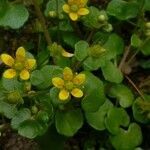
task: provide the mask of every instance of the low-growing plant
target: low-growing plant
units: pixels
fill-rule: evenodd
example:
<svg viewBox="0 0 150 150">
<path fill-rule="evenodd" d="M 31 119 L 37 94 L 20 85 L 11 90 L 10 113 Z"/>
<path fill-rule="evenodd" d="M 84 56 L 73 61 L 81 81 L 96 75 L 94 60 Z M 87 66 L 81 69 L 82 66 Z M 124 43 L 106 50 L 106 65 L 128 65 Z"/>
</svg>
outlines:
<svg viewBox="0 0 150 150">
<path fill-rule="evenodd" d="M 0 48 L 1 52 L 0 59 L 0 71 L 1 75 L 0 84 L 0 133 L 2 134 L 8 127 L 19 134 L 30 139 L 35 139 L 42 145 L 41 148 L 46 150 L 53 149 L 64 149 L 64 142 L 72 138 L 81 142 L 81 149 L 89 150 L 93 149 L 122 150 L 137 150 L 150 147 L 144 145 L 148 140 L 144 132 L 145 128 L 149 128 L 150 118 L 150 78 L 149 74 L 150 62 L 149 58 L 150 52 L 150 0 L 105 0 L 101 1 L 91 0 L 17 0 L 0 0 L 0 30 L 1 34 L 0 41 Z M 45 143 L 45 148 L 42 144 Z"/>
</svg>

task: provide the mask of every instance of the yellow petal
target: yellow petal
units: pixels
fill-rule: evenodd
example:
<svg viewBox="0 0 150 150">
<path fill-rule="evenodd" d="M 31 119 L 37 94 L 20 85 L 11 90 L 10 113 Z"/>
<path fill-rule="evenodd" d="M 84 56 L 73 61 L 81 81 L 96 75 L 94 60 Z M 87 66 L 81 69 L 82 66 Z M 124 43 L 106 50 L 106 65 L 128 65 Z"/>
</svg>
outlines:
<svg viewBox="0 0 150 150">
<path fill-rule="evenodd" d="M 21 71 L 20 74 L 20 78 L 23 80 L 28 80 L 30 76 L 30 75 L 28 71 L 28 70 L 25 69 Z"/>
<path fill-rule="evenodd" d="M 64 4 L 63 7 L 64 12 L 69 13 L 70 11 L 70 6 L 68 4 Z"/>
<path fill-rule="evenodd" d="M 75 76 L 73 80 L 73 83 L 77 85 L 80 85 L 84 83 L 85 81 L 85 74 L 79 74 Z"/>
<path fill-rule="evenodd" d="M 89 14 L 89 10 L 86 8 L 80 8 L 78 11 L 78 15 L 85 15 Z"/>
<path fill-rule="evenodd" d="M 58 77 L 56 77 L 52 79 L 52 82 L 55 87 L 59 88 L 63 88 L 64 84 L 64 80 Z"/>
<path fill-rule="evenodd" d="M 62 50 L 62 56 L 66 57 L 70 58 L 68 57 L 73 57 L 75 55 L 64 50 Z"/>
<path fill-rule="evenodd" d="M 25 63 L 25 68 L 30 70 L 33 69 L 36 64 L 36 60 L 34 59 L 27 59 Z"/>
<path fill-rule="evenodd" d="M 71 20 L 76 21 L 78 18 L 78 14 L 76 13 L 71 13 L 73 12 L 69 13 L 69 18 L 70 16 Z"/>
<path fill-rule="evenodd" d="M 83 93 L 81 89 L 75 88 L 71 91 L 71 93 L 72 95 L 77 98 L 81 98 L 83 95 Z"/>
<path fill-rule="evenodd" d="M 16 59 L 21 61 L 25 59 L 25 54 L 26 56 L 25 52 L 25 49 L 23 47 L 19 47 L 16 52 Z"/>
<path fill-rule="evenodd" d="M 14 63 L 14 60 L 10 55 L 6 54 L 2 54 L 1 57 L 1 61 L 5 64 L 11 67 Z"/>
<path fill-rule="evenodd" d="M 64 80 L 65 80 L 69 81 L 73 79 L 73 74 L 72 70 L 68 67 L 65 67 L 63 71 L 63 76 Z"/>
<path fill-rule="evenodd" d="M 16 71 L 13 69 L 8 69 L 3 73 L 3 77 L 9 79 L 14 78 L 16 75 Z"/>
<path fill-rule="evenodd" d="M 61 90 L 59 93 L 59 99 L 65 101 L 63 100 L 67 100 L 69 97 L 69 92 L 66 90 Z"/>
</svg>

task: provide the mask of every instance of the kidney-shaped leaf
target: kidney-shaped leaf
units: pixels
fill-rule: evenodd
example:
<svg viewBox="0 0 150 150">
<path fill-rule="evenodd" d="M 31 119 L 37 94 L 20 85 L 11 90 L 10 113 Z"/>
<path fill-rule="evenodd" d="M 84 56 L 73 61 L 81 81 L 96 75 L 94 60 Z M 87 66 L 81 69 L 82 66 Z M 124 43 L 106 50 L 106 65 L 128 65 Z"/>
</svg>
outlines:
<svg viewBox="0 0 150 150">
<path fill-rule="evenodd" d="M 34 120 L 29 119 L 31 120 L 27 120 L 23 122 L 22 122 L 18 129 L 18 133 L 23 136 L 28 138 L 32 139 L 39 135 L 43 134 L 47 128 L 47 124 L 40 124 L 38 121 Z"/>
<path fill-rule="evenodd" d="M 120 126 L 127 127 L 129 125 L 130 119 L 126 111 L 122 108 L 119 108 L 113 107 L 111 108 L 110 108 L 107 114 L 107 116 L 105 120 L 106 127 L 110 133 L 114 134 L 114 135 L 118 134 L 118 133 L 120 130 Z"/>
<path fill-rule="evenodd" d="M 66 136 L 72 136 L 82 127 L 83 123 L 83 116 L 81 110 L 77 109 L 78 110 L 72 110 L 65 112 L 58 111 L 56 112 L 55 121 L 56 128 L 58 132 L 58 133 L 62 134 Z"/>
<path fill-rule="evenodd" d="M 130 1 L 128 2 L 124 0 L 112 0 L 108 5 L 107 10 L 108 14 L 109 14 L 116 17 L 117 18 L 121 20 L 125 20 L 136 17 L 138 13 L 139 9 L 139 5 L 135 2 L 130 2 Z"/>
<path fill-rule="evenodd" d="M 31 113 L 29 109 L 25 108 L 24 108 L 20 110 L 19 110 L 12 119 L 11 122 L 11 124 L 12 128 L 17 129 L 21 123 L 25 121 L 26 120 L 27 120 L 31 117 Z"/>
<path fill-rule="evenodd" d="M 119 102 L 120 105 L 125 108 L 130 107 L 132 105 L 134 98 L 133 94 L 132 92 L 129 88 L 122 84 L 115 84 L 117 85 L 113 85 L 110 89 L 109 94 L 110 97 L 112 97 L 116 98 Z"/>
<path fill-rule="evenodd" d="M 2 13 L 4 14 L 0 17 L 0 26 L 4 26 L 4 27 L 8 26 L 14 29 L 20 28 L 27 20 L 29 16 L 29 14 L 27 10 L 24 6 L 25 5 L 19 4 L 12 4 L 6 3 L 6 7 L 7 6 L 5 10 L 6 11 Z"/>
<path fill-rule="evenodd" d="M 17 111 L 16 107 L 14 106 L 16 105 L 11 105 L 3 101 L 0 101 L 0 114 L 2 114 L 6 117 L 10 119 L 13 118 Z"/>
<path fill-rule="evenodd" d="M 120 129 L 120 133 L 118 133 L 118 134 L 114 136 L 110 136 L 110 139 L 112 144 L 116 150 L 134 150 L 137 146 L 141 144 L 142 140 L 142 133 L 140 127 L 140 126 L 135 123 L 131 123 L 128 129 L 129 130 Z"/>
<path fill-rule="evenodd" d="M 121 71 L 110 61 L 109 61 L 104 65 L 106 66 L 102 67 L 102 72 L 105 79 L 105 80 L 116 83 L 120 83 L 123 79 L 123 76 Z"/>
<path fill-rule="evenodd" d="M 99 130 L 104 130 L 105 128 L 105 118 L 108 111 L 108 110 L 114 105 L 108 100 L 107 99 L 103 105 L 99 107 L 98 111 L 94 112 L 89 112 L 85 113 L 86 118 L 89 125 L 93 127 L 94 129 Z"/>
</svg>

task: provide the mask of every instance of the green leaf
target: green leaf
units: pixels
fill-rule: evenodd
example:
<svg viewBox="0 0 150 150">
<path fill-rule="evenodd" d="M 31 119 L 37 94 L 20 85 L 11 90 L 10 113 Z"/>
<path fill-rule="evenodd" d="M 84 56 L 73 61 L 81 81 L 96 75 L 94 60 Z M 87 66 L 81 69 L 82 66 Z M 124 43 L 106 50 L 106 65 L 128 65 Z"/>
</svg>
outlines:
<svg viewBox="0 0 150 150">
<path fill-rule="evenodd" d="M 62 112 L 58 111 L 56 112 L 55 121 L 56 128 L 58 132 L 58 133 L 62 134 L 66 136 L 72 136 L 82 127 L 83 123 L 83 116 L 81 110 L 77 109 L 75 110 L 71 110 L 66 112 Z"/>
<path fill-rule="evenodd" d="M 56 0 L 49 0 L 46 6 L 45 14 L 47 16 L 49 15 L 49 11 L 55 11 L 57 13 L 57 10 L 59 15 L 61 15 L 63 11 L 62 6 L 63 6 L 63 4 L 65 4 L 65 1 L 64 0 L 59 0 L 57 5 L 57 1 Z M 58 6 L 57 6 L 58 5 Z"/>
<path fill-rule="evenodd" d="M 62 73 L 62 69 L 60 67 L 51 65 L 47 65 L 45 66 L 40 70 L 36 70 L 32 72 L 31 77 L 31 83 L 41 89 L 44 89 L 52 85 L 52 81 L 51 83 L 53 77 L 57 76 Z"/>
<path fill-rule="evenodd" d="M 148 38 L 143 45 L 142 47 L 141 45 L 141 51 L 144 55 L 149 56 L 150 54 L 150 38 Z"/>
<path fill-rule="evenodd" d="M 36 70 L 32 72 L 31 77 L 31 83 L 35 86 L 37 86 L 43 83 L 44 82 L 44 78 L 42 72 L 40 70 Z"/>
<path fill-rule="evenodd" d="M 139 7 L 138 3 L 134 2 L 136 1 L 131 2 L 133 1 L 129 2 L 131 1 L 128 2 L 124 0 L 112 0 L 108 5 L 107 10 L 108 14 L 114 16 L 120 20 L 125 20 L 129 19 L 134 18 L 136 17 L 139 11 Z"/>
<path fill-rule="evenodd" d="M 139 61 L 140 64 L 139 64 L 142 68 L 146 69 L 150 69 L 150 59 L 146 60 L 144 59 Z"/>
<path fill-rule="evenodd" d="M 84 72 L 86 76 L 86 83 L 84 85 L 84 95 L 85 95 L 83 99 L 82 100 L 81 104 L 84 111 L 87 112 L 94 112 L 98 110 L 101 105 L 105 102 L 104 87 L 102 81 L 91 73 L 89 72 Z"/>
<path fill-rule="evenodd" d="M 98 8 L 97 8 L 93 6 L 92 6 L 88 8 L 90 12 L 89 14 L 83 17 L 82 18 L 83 24 L 89 28 L 91 29 L 95 28 L 98 29 L 104 25 L 100 23 L 99 20 L 99 15 L 101 14 Z"/>
<path fill-rule="evenodd" d="M 54 125 L 50 125 L 52 126 L 49 126 L 48 131 L 42 136 L 36 138 L 36 142 L 38 142 L 38 144 L 42 150 L 63 150 L 64 148 L 64 144 L 68 138 L 63 136 L 64 135 L 60 135 L 56 130 L 55 126 Z"/>
<path fill-rule="evenodd" d="M 116 83 L 121 83 L 123 79 L 123 74 L 122 73 L 112 62 L 108 61 L 105 65 L 105 66 L 101 68 L 102 70 L 103 75 L 105 79 L 105 80 Z"/>
<path fill-rule="evenodd" d="M 37 95 L 36 99 L 38 102 L 38 104 L 41 109 L 42 110 L 48 113 L 49 119 L 53 114 L 53 107 L 51 103 L 51 98 L 49 94 L 50 93 L 45 92 L 47 93 L 44 92 L 42 93 Z"/>
<path fill-rule="evenodd" d="M 36 117 L 37 120 L 42 123 L 48 123 L 49 119 L 49 115 L 46 111 L 40 110 L 42 111 L 39 111 Z M 50 115 L 52 115 L 51 113 Z"/>
<path fill-rule="evenodd" d="M 144 10 L 149 11 L 150 11 L 150 1 L 149 0 L 145 0 L 144 6 Z"/>
<path fill-rule="evenodd" d="M 2 101 L 0 101 L 0 114 L 1 114 L 10 119 L 13 118 L 16 113 L 17 110 L 15 106 L 13 105 L 11 105 Z"/>
<path fill-rule="evenodd" d="M 29 16 L 29 14 L 27 10 L 24 6 L 25 5 L 20 4 L 16 4 L 6 3 L 5 9 L 6 8 L 3 13 L 3 14 L 4 15 L 0 14 L 1 18 L 0 16 L 0 26 L 8 27 L 6 26 L 8 26 L 14 29 L 17 29 L 24 25 L 24 24 L 27 20 Z"/>
<path fill-rule="evenodd" d="M 73 48 L 74 48 L 74 46 L 80 39 L 75 33 L 71 32 L 64 32 L 62 35 L 63 41 L 64 43 Z"/>
<path fill-rule="evenodd" d="M 106 49 L 106 54 L 105 54 L 108 60 L 115 58 L 116 56 L 122 54 L 124 50 L 124 42 L 122 38 L 116 34 L 112 33 L 114 34 L 111 34 L 106 42 L 103 47 Z"/>
<path fill-rule="evenodd" d="M 70 20 L 63 20 L 61 21 L 60 19 L 59 26 L 59 30 L 62 31 L 69 32 L 73 32 L 73 26 L 72 28 Z"/>
<path fill-rule="evenodd" d="M 45 127 L 41 125 L 35 120 L 27 120 L 22 123 L 21 124 L 19 127 L 18 132 L 21 136 L 28 137 L 26 138 L 32 139 L 39 135 L 43 133 L 43 130 L 44 132 L 46 128 L 43 128 Z"/>
<path fill-rule="evenodd" d="M 114 135 L 118 134 L 119 131 L 120 133 L 120 126 L 127 127 L 129 125 L 130 119 L 126 111 L 122 108 L 121 108 L 114 107 L 110 108 L 107 114 L 107 116 L 105 120 L 105 123 L 106 127 L 110 133 Z"/>
<path fill-rule="evenodd" d="M 131 38 L 131 44 L 132 46 L 137 48 L 141 46 L 142 42 L 138 36 L 139 35 L 133 34 Z"/>
<path fill-rule="evenodd" d="M 3 86 L 5 90 L 10 91 L 8 92 L 17 90 L 22 91 L 23 89 L 23 84 L 21 82 L 17 81 L 17 79 L 16 78 L 10 79 L 2 78 L 2 86 Z"/>
<path fill-rule="evenodd" d="M 106 128 L 105 125 L 105 118 L 109 109 L 114 105 L 108 100 L 106 100 L 106 101 L 103 105 L 99 107 L 98 111 L 94 112 L 85 112 L 85 114 L 88 124 L 94 128 L 94 129 L 99 130 L 100 130 L 100 131 L 105 129 Z"/>
<path fill-rule="evenodd" d="M 113 85 L 110 89 L 109 94 L 110 97 L 116 98 L 119 102 L 120 105 L 124 108 L 130 107 L 132 105 L 134 98 L 132 91 L 127 87 L 125 85 L 121 84 L 115 84 L 117 85 Z"/>
<path fill-rule="evenodd" d="M 79 42 L 75 44 L 75 53 L 74 53 L 76 58 L 77 58 L 78 61 L 81 61 L 85 59 L 88 55 L 88 50 L 89 46 L 87 42 L 85 41 L 79 41 Z"/>
<path fill-rule="evenodd" d="M 88 71 L 98 70 L 100 67 L 105 66 L 106 61 L 106 57 L 102 54 L 99 58 L 88 57 L 84 62 L 84 69 Z"/>
<path fill-rule="evenodd" d="M 11 122 L 11 125 L 13 129 L 17 129 L 21 123 L 25 121 L 26 120 L 30 119 L 31 115 L 31 113 L 29 109 L 25 108 L 21 109 L 15 114 L 16 115 L 12 118 Z"/>
<path fill-rule="evenodd" d="M 132 107 L 133 113 L 133 115 L 136 121 L 147 124 L 150 123 L 150 95 L 144 95 L 145 100 L 144 98 L 144 100 L 140 97 L 137 98 L 134 102 Z"/>
<path fill-rule="evenodd" d="M 110 35 L 110 33 L 99 31 L 97 32 L 93 35 L 92 40 L 94 43 L 98 43 L 102 44 L 106 43 L 106 42 L 108 39 Z"/>
<path fill-rule="evenodd" d="M 41 66 L 40 67 L 45 65 L 45 63 L 46 65 L 49 60 L 50 54 L 49 56 L 49 51 L 44 49 L 43 50 L 39 52 L 36 60 L 37 60 L 37 66 Z"/>
<path fill-rule="evenodd" d="M 118 135 L 112 136 L 114 135 L 110 136 L 110 139 L 113 146 L 116 150 L 132 150 L 136 147 L 141 144 L 142 140 L 142 133 L 140 127 L 140 126 L 135 123 L 131 123 L 128 129 L 129 130 L 120 129 L 120 133 L 116 134 Z"/>
</svg>

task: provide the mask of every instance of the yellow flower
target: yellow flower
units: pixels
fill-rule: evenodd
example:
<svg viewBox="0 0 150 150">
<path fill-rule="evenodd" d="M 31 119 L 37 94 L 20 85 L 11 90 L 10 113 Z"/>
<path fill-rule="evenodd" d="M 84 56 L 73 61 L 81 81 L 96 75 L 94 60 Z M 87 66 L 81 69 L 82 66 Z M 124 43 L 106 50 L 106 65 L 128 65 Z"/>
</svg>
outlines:
<svg viewBox="0 0 150 150">
<path fill-rule="evenodd" d="M 83 95 L 83 91 L 80 89 L 82 85 L 85 81 L 85 74 L 79 73 L 81 74 L 73 74 L 72 70 L 70 68 L 66 67 L 65 67 L 63 71 L 63 78 L 58 77 L 54 77 L 52 80 L 53 85 L 59 89 L 60 89 L 59 95 L 59 99 L 63 101 L 68 99 L 70 95 L 70 94 L 75 97 L 77 98 L 81 98 Z"/>
<path fill-rule="evenodd" d="M 82 16 L 89 14 L 89 11 L 86 7 L 85 9 L 87 2 L 87 0 L 68 0 L 68 3 L 63 5 L 63 8 L 64 12 L 68 13 L 70 18 L 72 18 L 70 19 L 74 21 L 78 20 L 79 17 Z"/>
<path fill-rule="evenodd" d="M 14 76 L 19 75 L 22 80 L 28 80 L 30 76 L 30 70 L 32 70 L 36 64 L 36 60 L 31 58 L 27 58 L 26 55 L 25 49 L 23 47 L 19 47 L 16 52 L 16 57 L 15 59 L 9 55 L 7 54 L 1 54 L 0 57 L 1 61 L 5 64 L 11 68 L 9 69 L 8 69 L 3 73 L 3 77 L 6 78 L 10 79 L 16 77 Z"/>
</svg>

